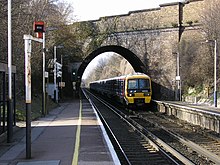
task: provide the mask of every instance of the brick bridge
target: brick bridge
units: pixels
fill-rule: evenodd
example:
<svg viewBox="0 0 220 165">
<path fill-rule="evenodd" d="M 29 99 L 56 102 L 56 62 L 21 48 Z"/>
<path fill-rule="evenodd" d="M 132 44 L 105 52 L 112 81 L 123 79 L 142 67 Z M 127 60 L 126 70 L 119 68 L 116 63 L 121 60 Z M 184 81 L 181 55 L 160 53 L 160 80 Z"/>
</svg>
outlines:
<svg viewBox="0 0 220 165">
<path fill-rule="evenodd" d="M 155 86 L 154 89 L 154 94 L 157 99 L 167 99 L 171 100 L 174 99 L 177 84 L 176 80 L 177 72 L 177 55 L 182 53 L 178 50 L 182 40 L 187 40 L 196 36 L 199 40 L 203 39 L 199 14 L 204 7 L 206 0 L 187 0 L 184 2 L 178 2 L 163 4 L 158 8 L 130 12 L 127 14 L 100 18 L 99 20 L 89 21 L 91 23 L 98 26 L 103 31 L 114 26 L 114 30 L 103 40 L 101 46 L 96 49 L 89 52 L 84 60 L 77 66 L 76 76 L 75 80 L 78 88 L 79 87 L 83 73 L 89 63 L 97 56 L 105 52 L 114 52 L 119 54 L 125 58 L 133 67 L 135 71 L 146 73 L 151 76 Z"/>
</svg>

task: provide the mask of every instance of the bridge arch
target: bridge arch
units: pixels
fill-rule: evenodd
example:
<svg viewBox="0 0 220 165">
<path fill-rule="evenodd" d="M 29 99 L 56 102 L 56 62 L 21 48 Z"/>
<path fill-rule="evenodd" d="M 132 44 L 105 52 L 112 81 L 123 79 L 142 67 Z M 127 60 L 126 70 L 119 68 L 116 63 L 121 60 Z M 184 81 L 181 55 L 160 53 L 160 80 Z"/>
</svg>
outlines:
<svg viewBox="0 0 220 165">
<path fill-rule="evenodd" d="M 136 72 L 147 73 L 146 68 L 146 67 L 142 61 L 131 51 L 121 46 L 113 45 L 107 45 L 109 46 L 104 46 L 99 48 L 95 50 L 91 53 L 84 59 L 77 72 L 77 82 L 76 86 L 78 90 L 79 88 L 81 83 L 81 79 L 84 72 L 89 63 L 97 56 L 103 53 L 108 52 L 114 52 L 119 54 L 122 56 L 129 62 Z"/>
<path fill-rule="evenodd" d="M 147 72 L 146 69 L 145 65 L 143 63 L 134 53 L 127 49 L 121 46 L 114 45 L 110 45 L 108 46 L 104 46 L 99 48 L 95 50 L 84 59 L 78 70 L 77 74 L 77 78 L 81 79 L 82 76 L 86 68 L 91 61 L 97 56 L 103 53 L 108 52 L 114 52 L 120 54 L 122 56 L 129 62 L 136 72 L 140 72 L 145 73 Z"/>
</svg>

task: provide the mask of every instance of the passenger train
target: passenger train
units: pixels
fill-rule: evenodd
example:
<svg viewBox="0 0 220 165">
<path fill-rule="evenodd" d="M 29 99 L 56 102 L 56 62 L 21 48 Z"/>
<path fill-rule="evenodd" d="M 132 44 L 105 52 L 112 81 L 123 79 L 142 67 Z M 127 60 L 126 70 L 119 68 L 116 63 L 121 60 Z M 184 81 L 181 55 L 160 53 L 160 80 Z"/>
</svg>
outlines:
<svg viewBox="0 0 220 165">
<path fill-rule="evenodd" d="M 95 81 L 90 83 L 90 90 L 94 91 L 103 95 L 107 96 L 111 98 L 115 98 L 118 101 L 130 107 L 131 106 L 141 106 L 149 104 L 151 101 L 152 92 L 151 81 L 150 77 L 148 75 L 141 73 L 135 73 L 135 74 L 117 77 L 101 80 Z"/>
</svg>

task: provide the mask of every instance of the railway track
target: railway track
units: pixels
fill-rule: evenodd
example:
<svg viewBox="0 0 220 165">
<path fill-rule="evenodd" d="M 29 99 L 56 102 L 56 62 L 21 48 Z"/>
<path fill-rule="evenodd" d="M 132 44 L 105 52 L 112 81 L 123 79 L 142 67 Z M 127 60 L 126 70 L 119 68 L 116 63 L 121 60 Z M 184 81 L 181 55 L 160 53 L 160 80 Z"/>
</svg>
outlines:
<svg viewBox="0 0 220 165">
<path fill-rule="evenodd" d="M 220 164 L 220 137 L 214 134 L 210 134 L 210 131 L 202 129 L 198 126 L 198 127 L 191 125 L 185 122 L 182 122 L 177 119 L 172 119 L 163 115 L 159 113 L 142 112 L 142 113 L 139 112 L 135 114 L 139 116 L 136 122 L 141 123 L 141 126 L 149 128 L 147 129 L 163 139 L 165 141 L 167 140 L 166 139 L 164 135 L 168 135 L 171 137 L 169 139 L 173 138 L 177 141 L 181 142 L 184 147 L 184 148 L 179 150 L 182 150 L 185 156 L 189 158 L 195 162 L 197 164 Z M 171 140 L 167 141 L 167 142 L 170 146 L 177 147 L 176 143 L 168 142 Z M 163 132 L 164 136 L 161 136 L 159 132 Z M 184 152 L 184 149 L 185 147 L 185 149 L 188 152 Z"/>
<path fill-rule="evenodd" d="M 117 153 L 122 164 L 130 164 L 134 165 L 139 164 L 164 164 L 162 165 L 171 164 L 194 164 L 189 160 L 178 152 L 166 144 L 161 140 L 154 135 L 153 134 L 149 134 L 147 130 L 133 120 L 136 116 L 131 116 L 124 114 L 119 113 L 120 111 L 95 97 L 94 95 L 88 94 L 93 106 L 97 109 L 99 114 L 104 123 L 106 123 L 106 128 L 110 128 L 108 132 L 112 133 L 111 134 L 110 138 L 113 142 Z"/>
<path fill-rule="evenodd" d="M 176 118 L 170 117 L 160 113 L 156 113 L 143 111 L 139 110 L 137 111 L 128 111 L 123 108 L 119 110 L 128 116 L 134 121 L 143 127 L 142 129 L 145 128 L 150 132 L 154 134 L 161 139 L 170 146 L 176 149 L 186 157 L 193 161 L 196 164 L 204 164 L 209 165 L 216 164 L 220 164 L 220 136 L 217 134 L 211 131 L 203 129 L 201 127 L 189 124 L 189 123 L 181 121 Z M 107 101 L 112 103 L 110 104 L 114 104 L 118 107 L 117 103 L 115 104 L 109 100 Z M 132 112 L 132 116 L 131 113 Z"/>
</svg>

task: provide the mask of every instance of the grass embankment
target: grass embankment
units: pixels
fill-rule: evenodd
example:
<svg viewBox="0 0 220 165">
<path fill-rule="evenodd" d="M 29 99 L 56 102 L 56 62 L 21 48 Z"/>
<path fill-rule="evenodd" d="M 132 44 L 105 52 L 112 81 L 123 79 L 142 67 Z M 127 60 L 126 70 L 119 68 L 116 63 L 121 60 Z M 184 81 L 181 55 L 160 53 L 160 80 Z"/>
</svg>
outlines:
<svg viewBox="0 0 220 165">
<path fill-rule="evenodd" d="M 32 97 L 31 110 L 32 113 L 31 114 L 32 120 L 34 120 L 40 117 L 42 117 L 42 97 L 39 95 Z M 26 119 L 26 105 L 24 100 L 22 100 L 18 99 L 16 103 L 16 119 L 19 121 L 25 121 Z M 54 108 L 60 105 L 56 103 L 54 103 L 49 97 L 46 102 L 46 109 L 48 112 Z"/>
</svg>

